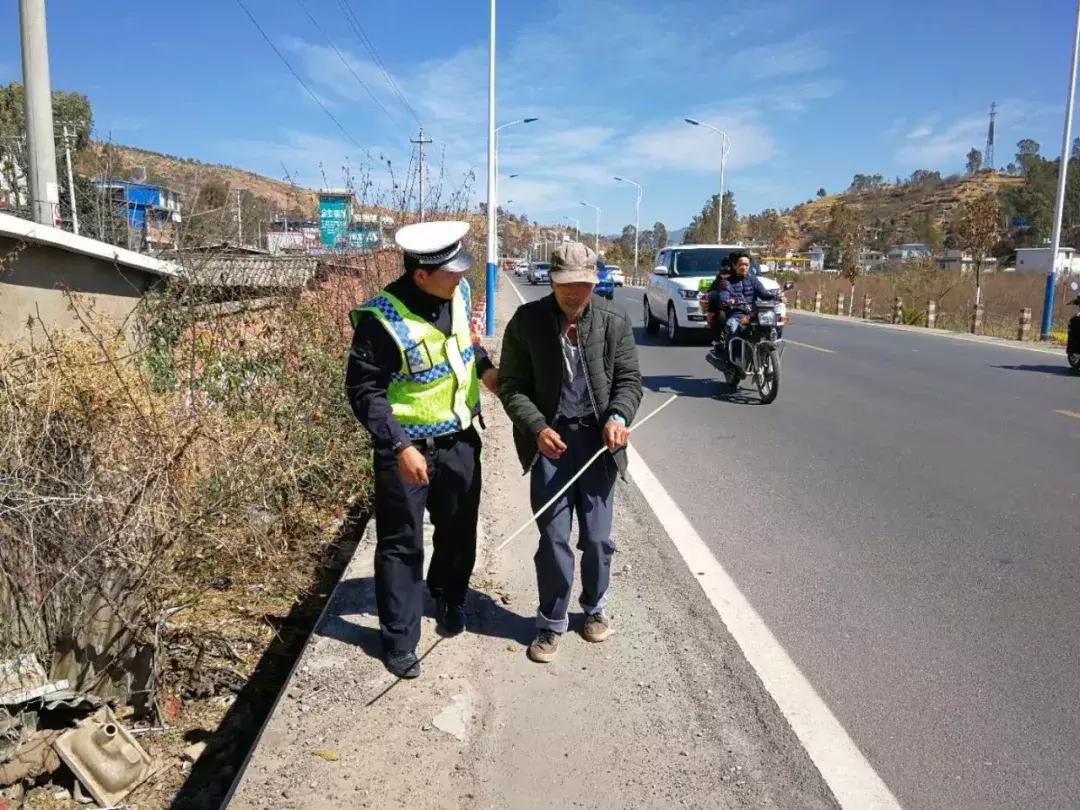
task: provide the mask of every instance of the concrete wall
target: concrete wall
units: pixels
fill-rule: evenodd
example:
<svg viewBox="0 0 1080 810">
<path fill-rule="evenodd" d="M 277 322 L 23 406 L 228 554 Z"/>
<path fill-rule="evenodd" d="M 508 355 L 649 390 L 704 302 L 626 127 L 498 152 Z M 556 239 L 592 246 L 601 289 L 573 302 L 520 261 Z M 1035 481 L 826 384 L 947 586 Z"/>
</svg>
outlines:
<svg viewBox="0 0 1080 810">
<path fill-rule="evenodd" d="M 113 263 L 51 247 L 0 237 L 0 342 L 26 344 L 32 336 L 26 325 L 29 318 L 38 316 L 51 329 L 77 329 L 80 323 L 69 309 L 67 292 L 78 294 L 77 299 L 92 310 L 97 317 L 107 317 L 119 324 L 130 314 L 146 292 L 163 281 L 158 275 L 117 265 Z"/>
</svg>

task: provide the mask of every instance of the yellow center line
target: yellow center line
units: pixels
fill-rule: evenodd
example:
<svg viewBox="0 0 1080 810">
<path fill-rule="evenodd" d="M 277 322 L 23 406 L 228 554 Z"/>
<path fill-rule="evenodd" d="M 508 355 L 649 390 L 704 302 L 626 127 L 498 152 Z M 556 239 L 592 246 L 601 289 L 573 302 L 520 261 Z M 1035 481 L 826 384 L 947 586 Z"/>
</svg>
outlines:
<svg viewBox="0 0 1080 810">
<path fill-rule="evenodd" d="M 791 344 L 824 353 L 837 353 L 833 350 L 816 346 L 789 339 L 785 339 L 785 342 Z"/>
<path fill-rule="evenodd" d="M 1055 411 L 1055 413 L 1071 417 L 1076 419 L 1080 419 L 1080 412 L 1072 411 L 1070 410 L 1060 409 Z"/>
</svg>

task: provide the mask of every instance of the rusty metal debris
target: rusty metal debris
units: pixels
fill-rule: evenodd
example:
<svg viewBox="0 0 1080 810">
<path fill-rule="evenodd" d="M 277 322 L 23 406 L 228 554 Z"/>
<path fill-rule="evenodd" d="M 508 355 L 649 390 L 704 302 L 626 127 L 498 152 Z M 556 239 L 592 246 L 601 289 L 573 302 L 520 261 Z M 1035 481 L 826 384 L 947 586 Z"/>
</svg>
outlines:
<svg viewBox="0 0 1080 810">
<path fill-rule="evenodd" d="M 125 796 L 148 776 L 151 770 L 151 758 L 130 733 L 119 722 L 108 705 L 79 723 L 77 727 L 64 732 L 53 744 L 60 757 L 98 804 L 104 807 L 117 805 Z"/>
</svg>

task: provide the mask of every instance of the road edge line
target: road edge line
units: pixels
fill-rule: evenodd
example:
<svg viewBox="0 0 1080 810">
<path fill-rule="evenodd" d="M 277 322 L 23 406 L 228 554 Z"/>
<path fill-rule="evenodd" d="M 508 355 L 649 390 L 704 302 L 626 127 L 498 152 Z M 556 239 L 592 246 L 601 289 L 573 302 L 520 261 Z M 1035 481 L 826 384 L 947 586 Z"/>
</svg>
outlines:
<svg viewBox="0 0 1080 810">
<path fill-rule="evenodd" d="M 628 447 L 631 477 L 745 657 L 778 707 L 840 805 L 853 810 L 899 810 L 900 804 L 832 712 L 785 650 L 633 446 Z"/>
</svg>

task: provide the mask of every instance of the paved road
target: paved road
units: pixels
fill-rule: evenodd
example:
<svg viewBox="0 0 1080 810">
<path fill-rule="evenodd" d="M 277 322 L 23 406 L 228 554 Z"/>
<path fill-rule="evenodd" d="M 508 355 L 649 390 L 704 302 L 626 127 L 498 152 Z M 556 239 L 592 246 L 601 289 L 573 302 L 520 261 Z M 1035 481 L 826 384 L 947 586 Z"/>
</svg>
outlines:
<svg viewBox="0 0 1080 810">
<path fill-rule="evenodd" d="M 755 391 L 727 397 L 701 345 L 675 347 L 637 330 L 649 409 L 669 391 L 682 397 L 634 440 L 646 461 L 901 802 L 911 808 L 1077 807 L 1080 789 L 1080 615 L 1080 379 L 1065 374 L 1064 357 L 797 315 L 786 336 L 808 346 L 788 345 L 780 398 L 770 407 L 757 404 Z M 641 291 L 620 289 L 615 298 L 640 322 Z M 544 290 L 522 286 L 526 298 L 537 298 Z"/>
</svg>

